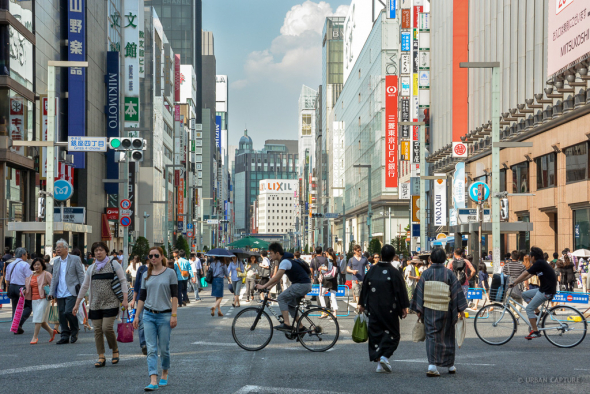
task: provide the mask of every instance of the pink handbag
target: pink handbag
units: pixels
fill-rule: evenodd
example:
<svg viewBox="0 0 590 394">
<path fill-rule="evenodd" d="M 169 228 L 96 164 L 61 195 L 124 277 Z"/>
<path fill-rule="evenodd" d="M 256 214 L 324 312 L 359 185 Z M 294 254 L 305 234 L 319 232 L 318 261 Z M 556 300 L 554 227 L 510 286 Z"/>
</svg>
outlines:
<svg viewBox="0 0 590 394">
<path fill-rule="evenodd" d="M 123 343 L 128 343 L 133 342 L 134 337 L 133 332 L 134 332 L 133 323 L 125 323 L 129 317 L 128 309 L 126 310 L 127 316 L 126 320 L 123 315 L 122 321 L 124 322 L 119 323 L 117 329 L 117 341 Z"/>
<path fill-rule="evenodd" d="M 25 297 L 23 288 L 21 288 L 20 291 L 20 295 L 15 312 L 10 331 L 14 333 L 18 333 L 19 326 L 23 312 L 25 300 Z"/>
</svg>

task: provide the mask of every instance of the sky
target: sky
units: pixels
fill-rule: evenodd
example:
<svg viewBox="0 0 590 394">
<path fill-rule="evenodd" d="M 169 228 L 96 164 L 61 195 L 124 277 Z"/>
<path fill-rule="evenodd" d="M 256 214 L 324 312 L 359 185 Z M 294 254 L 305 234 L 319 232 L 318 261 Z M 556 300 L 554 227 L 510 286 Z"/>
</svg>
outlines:
<svg viewBox="0 0 590 394">
<path fill-rule="evenodd" d="M 326 16 L 338 15 L 345 16 L 351 0 L 306 1 L 278 0 L 203 0 L 203 29 L 213 32 L 218 75 L 229 75 L 228 145 L 237 145 L 246 126 L 256 149 L 262 149 L 265 139 L 298 139 L 298 99 L 303 84 L 317 90 L 322 78 L 321 65 L 321 35 Z"/>
</svg>

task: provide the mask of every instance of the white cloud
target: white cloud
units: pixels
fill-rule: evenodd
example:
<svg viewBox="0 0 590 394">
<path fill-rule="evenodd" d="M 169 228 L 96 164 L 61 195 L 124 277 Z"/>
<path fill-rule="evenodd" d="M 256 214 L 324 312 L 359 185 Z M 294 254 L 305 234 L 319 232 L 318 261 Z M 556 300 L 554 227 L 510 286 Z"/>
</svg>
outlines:
<svg viewBox="0 0 590 394">
<path fill-rule="evenodd" d="M 318 81 L 321 75 L 321 35 L 326 16 L 345 16 L 348 10 L 348 6 L 339 6 L 335 13 L 329 3 L 322 1 L 317 3 L 307 0 L 301 4 L 293 6 L 286 14 L 283 25 L 280 30 L 281 34 L 274 39 L 269 48 L 262 51 L 250 52 L 244 65 L 246 78 L 232 83 L 232 89 L 242 89 L 254 84 L 258 84 L 264 81 L 279 85 L 283 88 L 299 90 L 301 85 L 305 83 L 313 84 Z"/>
</svg>

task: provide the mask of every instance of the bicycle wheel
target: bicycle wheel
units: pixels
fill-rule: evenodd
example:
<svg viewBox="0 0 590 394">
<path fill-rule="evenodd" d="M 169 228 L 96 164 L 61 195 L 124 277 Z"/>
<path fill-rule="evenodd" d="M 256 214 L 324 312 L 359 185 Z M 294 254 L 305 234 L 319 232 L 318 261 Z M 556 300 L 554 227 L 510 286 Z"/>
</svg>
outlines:
<svg viewBox="0 0 590 394">
<path fill-rule="evenodd" d="M 503 345 L 512 339 L 516 331 L 516 320 L 512 312 L 507 308 L 500 304 L 491 304 L 483 307 L 477 312 L 474 323 L 474 327 L 477 335 L 484 342 L 490 345 Z"/>
<path fill-rule="evenodd" d="M 271 341 L 273 334 L 273 326 L 270 317 L 262 308 L 253 307 L 242 309 L 235 317 L 232 324 L 232 334 L 235 341 L 241 348 L 250 351 L 257 351 L 263 349 Z"/>
<path fill-rule="evenodd" d="M 299 334 L 299 341 L 305 348 L 313 352 L 323 352 L 333 347 L 337 341 L 339 336 L 339 325 L 337 320 L 331 313 L 324 309 L 317 308 L 308 310 L 303 313 L 298 321 L 298 326 L 304 325 L 303 334 Z M 329 315 L 324 318 L 320 318 L 323 313 Z"/>
<path fill-rule="evenodd" d="M 586 336 L 587 326 L 587 322 L 583 315 L 576 309 L 572 307 L 560 305 L 549 309 L 548 313 L 543 316 L 540 326 L 546 338 L 554 345 L 561 348 L 571 348 L 576 346 L 582 342 Z"/>
</svg>

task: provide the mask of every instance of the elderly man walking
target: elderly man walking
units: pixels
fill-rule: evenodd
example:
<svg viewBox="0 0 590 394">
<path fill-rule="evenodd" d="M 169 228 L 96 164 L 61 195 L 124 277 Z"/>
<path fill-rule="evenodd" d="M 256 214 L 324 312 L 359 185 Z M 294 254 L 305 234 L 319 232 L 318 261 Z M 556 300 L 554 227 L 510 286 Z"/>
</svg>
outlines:
<svg viewBox="0 0 590 394">
<path fill-rule="evenodd" d="M 20 296 L 20 290 L 25 288 L 26 277 L 27 278 L 32 275 L 32 272 L 29 263 L 26 261 L 28 256 L 26 249 L 20 247 L 15 250 L 15 260 L 9 264 L 5 271 L 6 271 L 7 296 L 12 300 L 12 317 L 13 319 Z M 22 327 L 26 320 L 30 317 L 32 310 L 32 301 L 25 299 L 25 303 L 18 330 L 14 335 L 19 335 L 24 333 Z"/>
<path fill-rule="evenodd" d="M 69 246 L 65 240 L 61 239 L 56 244 L 57 257 L 53 261 L 54 268 L 49 298 L 56 298 L 59 312 L 59 318 L 61 329 L 61 339 L 56 344 L 76 343 L 79 330 L 78 318 L 72 313 L 76 302 L 78 293 L 81 286 L 84 281 L 84 269 L 79 257 L 69 253 Z"/>
</svg>

